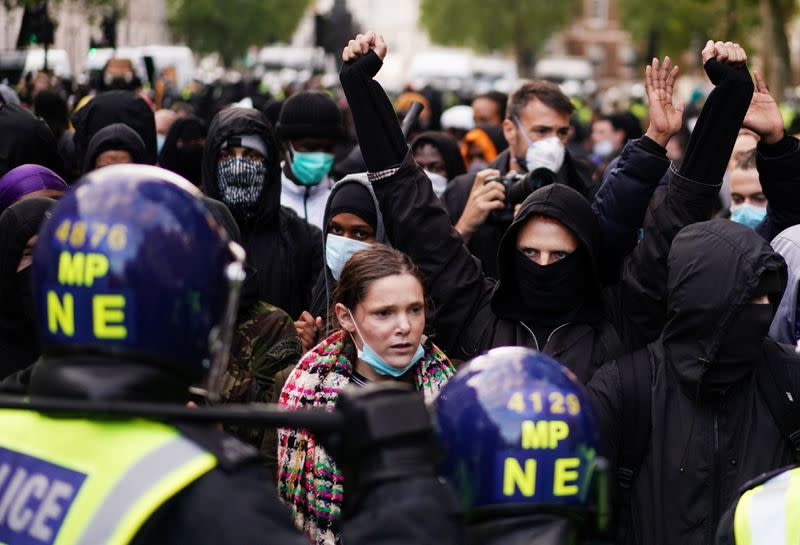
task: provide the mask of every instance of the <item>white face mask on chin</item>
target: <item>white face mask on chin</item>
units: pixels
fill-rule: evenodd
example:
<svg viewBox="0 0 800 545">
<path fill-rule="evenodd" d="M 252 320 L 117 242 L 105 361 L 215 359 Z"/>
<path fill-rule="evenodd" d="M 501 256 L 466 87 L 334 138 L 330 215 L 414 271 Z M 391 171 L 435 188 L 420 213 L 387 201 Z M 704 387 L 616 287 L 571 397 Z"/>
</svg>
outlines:
<svg viewBox="0 0 800 545">
<path fill-rule="evenodd" d="M 430 180 L 433 188 L 433 191 L 439 199 L 447 188 L 448 181 L 446 177 L 439 174 L 424 170 L 425 173 Z"/>
</svg>

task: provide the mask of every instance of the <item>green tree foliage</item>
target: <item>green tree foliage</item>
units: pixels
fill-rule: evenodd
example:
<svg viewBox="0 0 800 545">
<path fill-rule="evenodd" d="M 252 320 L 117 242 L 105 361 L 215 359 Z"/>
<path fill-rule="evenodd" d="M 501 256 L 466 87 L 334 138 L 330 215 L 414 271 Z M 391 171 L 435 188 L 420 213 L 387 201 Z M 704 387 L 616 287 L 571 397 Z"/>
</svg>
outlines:
<svg viewBox="0 0 800 545">
<path fill-rule="evenodd" d="M 580 2 L 576 0 L 558 0 L 553 2 L 538 0 L 421 0 L 420 11 L 420 23 L 428 31 L 432 41 L 445 45 L 470 47 L 480 50 L 493 50 L 512 49 L 520 66 L 524 68 L 529 58 L 538 52 L 550 37 L 568 23 L 575 14 L 579 12 Z"/>
<path fill-rule="evenodd" d="M 308 0 L 168 0 L 168 22 L 174 33 L 196 51 L 203 53 L 219 52 L 227 65 L 243 54 L 250 45 L 261 45 L 275 41 L 288 40 L 296 28 L 310 1 Z"/>
</svg>

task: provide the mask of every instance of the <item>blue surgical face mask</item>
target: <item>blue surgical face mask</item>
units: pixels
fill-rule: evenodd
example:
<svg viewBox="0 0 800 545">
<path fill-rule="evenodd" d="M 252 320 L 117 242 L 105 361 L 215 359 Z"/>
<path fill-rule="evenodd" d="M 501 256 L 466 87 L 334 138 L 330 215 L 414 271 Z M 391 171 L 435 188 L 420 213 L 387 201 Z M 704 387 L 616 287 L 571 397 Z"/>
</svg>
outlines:
<svg viewBox="0 0 800 545">
<path fill-rule="evenodd" d="M 299 152 L 290 146 L 292 156 L 291 169 L 296 179 L 304 186 L 311 186 L 319 184 L 324 177 L 329 173 L 333 165 L 334 159 L 334 155 L 329 153 L 321 152 Z"/>
<path fill-rule="evenodd" d="M 736 205 L 731 207 L 731 220 L 733 221 L 754 229 L 758 226 L 765 217 L 767 212 L 766 207 L 759 207 L 748 204 L 744 204 Z"/>
<path fill-rule="evenodd" d="M 345 265 L 352 255 L 359 251 L 369 248 L 371 244 L 364 242 L 331 234 L 327 234 L 326 239 L 326 263 L 334 278 L 338 281 Z"/>
<path fill-rule="evenodd" d="M 402 368 L 398 369 L 390 365 L 377 354 L 366 342 L 357 325 L 352 313 L 348 308 L 348 311 L 358 334 L 362 338 L 363 346 L 362 350 L 357 348 L 357 357 L 366 363 L 378 374 L 382 376 L 390 376 L 396 378 L 401 376 L 410 370 L 424 355 L 424 350 L 421 343 L 418 346 L 409 363 Z"/>
</svg>

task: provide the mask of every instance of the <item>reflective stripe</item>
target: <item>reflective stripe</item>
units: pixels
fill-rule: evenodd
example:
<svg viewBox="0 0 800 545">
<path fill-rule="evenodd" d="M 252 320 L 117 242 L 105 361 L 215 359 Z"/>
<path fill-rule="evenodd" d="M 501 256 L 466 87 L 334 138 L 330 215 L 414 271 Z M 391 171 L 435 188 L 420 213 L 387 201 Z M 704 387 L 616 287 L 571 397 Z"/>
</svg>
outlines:
<svg viewBox="0 0 800 545">
<path fill-rule="evenodd" d="M 177 479 L 185 480 L 189 476 L 196 478 L 213 468 L 216 463 L 215 458 L 192 442 L 179 436 L 138 460 L 107 493 L 100 508 L 86 527 L 76 545 L 90 545 L 120 543 L 129 543 L 143 522 L 166 500 L 165 495 L 172 488 L 173 495 L 181 489 L 174 490 L 173 482 Z M 152 501 L 154 496 L 162 501 Z"/>
<path fill-rule="evenodd" d="M 787 514 L 794 510 L 787 510 L 787 497 L 793 482 L 797 482 L 793 477 L 792 472 L 783 472 L 763 484 L 745 492 L 740 499 L 737 506 L 734 519 L 735 536 L 737 545 L 772 545 L 787 544 L 797 545 L 796 541 L 789 541 L 787 533 Z"/>
<path fill-rule="evenodd" d="M 786 542 L 795 545 L 800 545 L 800 472 L 796 469 L 790 471 L 791 481 L 789 489 L 785 496 L 785 510 L 786 516 L 785 520 L 786 530 Z"/>
</svg>

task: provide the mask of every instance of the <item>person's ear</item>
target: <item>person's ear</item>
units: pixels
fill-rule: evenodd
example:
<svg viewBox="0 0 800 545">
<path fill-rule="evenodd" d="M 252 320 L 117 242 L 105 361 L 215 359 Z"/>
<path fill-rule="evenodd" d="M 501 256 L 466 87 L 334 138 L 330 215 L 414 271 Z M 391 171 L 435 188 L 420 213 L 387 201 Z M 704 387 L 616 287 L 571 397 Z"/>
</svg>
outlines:
<svg viewBox="0 0 800 545">
<path fill-rule="evenodd" d="M 510 148 L 514 149 L 515 144 L 517 135 L 517 126 L 513 121 L 509 119 L 505 119 L 502 124 L 504 136 Z"/>
<path fill-rule="evenodd" d="M 351 315 L 347 308 L 342 303 L 337 303 L 335 306 L 335 313 L 337 320 L 341 326 L 344 330 L 350 333 L 354 333 L 356 329 Z"/>
</svg>

